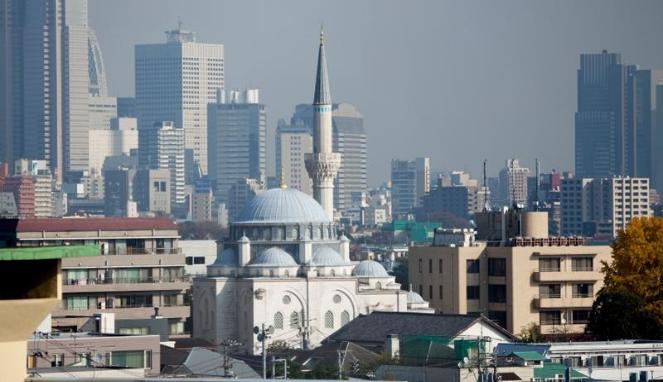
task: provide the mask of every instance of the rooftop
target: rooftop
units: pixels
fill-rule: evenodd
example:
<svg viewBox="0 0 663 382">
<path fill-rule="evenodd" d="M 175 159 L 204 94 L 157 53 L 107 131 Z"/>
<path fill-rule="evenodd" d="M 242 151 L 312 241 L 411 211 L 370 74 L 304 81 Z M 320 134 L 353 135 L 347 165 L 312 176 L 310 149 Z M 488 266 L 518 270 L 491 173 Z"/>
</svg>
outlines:
<svg viewBox="0 0 663 382">
<path fill-rule="evenodd" d="M 329 223 L 330 221 L 326 214 L 318 202 L 308 195 L 295 189 L 287 188 L 275 188 L 258 193 L 258 194 L 246 204 L 234 224 L 267 224 L 290 223 Z"/>
<path fill-rule="evenodd" d="M 46 218 L 24 219 L 0 219 L 0 231 L 9 232 L 31 232 L 54 231 L 94 231 L 98 230 L 107 231 L 148 230 L 156 229 L 159 230 L 177 230 L 177 226 L 174 221 L 165 218 L 87 218 Z"/>
<path fill-rule="evenodd" d="M 99 250 L 97 246 L 93 245 L 82 245 L 80 246 L 65 246 L 35 247 L 0 248 L 0 261 L 42 260 L 94 256 L 99 256 Z"/>
</svg>

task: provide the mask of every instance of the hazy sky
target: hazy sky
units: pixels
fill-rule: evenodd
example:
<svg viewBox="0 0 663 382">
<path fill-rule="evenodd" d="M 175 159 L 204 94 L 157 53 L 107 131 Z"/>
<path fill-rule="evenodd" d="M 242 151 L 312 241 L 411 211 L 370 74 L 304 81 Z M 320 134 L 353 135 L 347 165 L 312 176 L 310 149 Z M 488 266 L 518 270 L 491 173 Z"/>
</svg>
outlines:
<svg viewBox="0 0 663 382">
<path fill-rule="evenodd" d="M 388 178 L 390 158 L 432 157 L 433 169 L 466 169 L 478 176 L 484 157 L 489 160 L 489 173 L 495 173 L 508 157 L 516 157 L 533 169 L 534 158 L 540 157 L 543 169 L 573 169 L 573 116 L 576 106 L 576 73 L 580 52 L 598 52 L 603 49 L 622 53 L 623 61 L 647 68 L 663 68 L 663 1 L 420 1 L 350 0 L 346 1 L 278 0 L 251 1 L 181 0 L 89 0 L 89 18 L 101 44 L 111 95 L 134 95 L 133 46 L 138 43 L 163 42 L 165 30 L 175 28 L 179 16 L 186 28 L 195 31 L 199 42 L 224 43 L 226 88 L 258 87 L 268 111 L 268 172 L 273 173 L 273 138 L 278 118 L 289 119 L 296 104 L 312 102 L 319 27 L 324 23 L 333 102 L 347 101 L 357 105 L 364 116 L 369 144 L 369 184 L 374 185 Z"/>
</svg>

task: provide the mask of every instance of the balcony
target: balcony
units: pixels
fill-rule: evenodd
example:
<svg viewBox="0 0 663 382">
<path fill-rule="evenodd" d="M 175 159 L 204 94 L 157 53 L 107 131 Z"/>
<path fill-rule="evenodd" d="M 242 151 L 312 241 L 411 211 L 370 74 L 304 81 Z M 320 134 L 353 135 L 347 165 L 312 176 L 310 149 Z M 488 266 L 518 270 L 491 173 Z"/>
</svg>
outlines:
<svg viewBox="0 0 663 382">
<path fill-rule="evenodd" d="M 150 318 L 154 313 L 154 306 L 139 306 L 117 307 L 102 309 L 76 309 L 74 310 L 64 309 L 61 305 L 52 311 L 53 321 L 54 326 L 60 323 L 67 322 L 68 318 L 74 319 L 77 317 L 88 317 L 98 313 L 115 313 L 116 319 L 141 319 Z M 186 318 L 190 316 L 190 306 L 186 305 L 173 305 L 169 306 L 159 306 L 159 315 L 165 318 Z"/>
<path fill-rule="evenodd" d="M 557 308 L 561 309 L 572 308 L 587 308 L 592 306 L 594 300 L 593 297 L 563 297 L 559 294 L 549 294 L 545 295 L 535 296 L 533 300 L 533 304 L 535 308 L 542 309 Z"/>
<path fill-rule="evenodd" d="M 600 273 L 587 268 L 587 270 L 570 271 L 556 271 L 538 270 L 534 270 L 533 277 L 535 281 L 544 283 L 549 282 L 581 281 L 595 282 L 603 279 Z"/>
<path fill-rule="evenodd" d="M 542 334 L 558 334 L 579 333 L 583 333 L 585 329 L 586 324 L 562 324 L 559 322 L 555 323 L 541 322 L 540 329 Z"/>
<path fill-rule="evenodd" d="M 64 294 L 73 293 L 104 292 L 120 292 L 143 291 L 178 290 L 190 289 L 191 281 L 189 277 L 181 277 L 175 278 L 169 277 L 167 278 L 146 278 L 138 279 L 132 278 L 124 279 L 120 278 L 108 279 L 87 279 L 65 280 L 62 290 Z"/>
</svg>

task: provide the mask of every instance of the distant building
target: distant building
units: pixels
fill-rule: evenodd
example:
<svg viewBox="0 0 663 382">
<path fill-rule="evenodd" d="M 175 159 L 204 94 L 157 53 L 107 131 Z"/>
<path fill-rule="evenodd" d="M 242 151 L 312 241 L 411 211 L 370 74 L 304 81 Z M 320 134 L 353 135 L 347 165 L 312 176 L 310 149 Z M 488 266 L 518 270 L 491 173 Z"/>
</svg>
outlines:
<svg viewBox="0 0 663 382">
<path fill-rule="evenodd" d="M 136 170 L 132 168 L 117 168 L 119 169 L 105 170 L 103 174 L 105 195 L 105 216 L 126 217 L 128 212 L 128 203 L 133 200 L 132 196 L 133 192 L 133 184 L 136 173 Z"/>
<path fill-rule="evenodd" d="M 146 169 L 144 168 L 137 171 L 134 179 L 133 190 L 133 198 L 136 202 L 138 211 L 142 213 L 152 213 L 159 215 L 167 216 L 171 214 L 171 172 L 167 169 Z"/>
<path fill-rule="evenodd" d="M 512 333 L 517 334 L 529 324 L 538 324 L 543 334 L 568 333 L 583 333 L 589 318 L 595 296 L 603 285 L 602 262 L 611 260 L 611 250 L 609 246 L 584 245 L 582 239 L 561 237 L 548 237 L 548 219 L 545 212 L 524 212 L 520 218 L 519 237 L 510 236 L 506 241 L 490 243 L 471 239 L 451 245 L 438 235 L 449 235 L 445 230 L 436 231 L 435 244 L 429 247 L 419 246 L 410 247 L 408 259 L 409 269 L 409 279 L 413 286 L 438 312 L 449 314 L 484 314 Z"/>
<path fill-rule="evenodd" d="M 213 222 L 213 204 L 214 200 L 210 181 L 207 179 L 202 179 L 197 181 L 193 188 L 192 199 L 192 213 L 191 220 L 195 222 Z"/>
<path fill-rule="evenodd" d="M 135 46 L 135 98 L 139 129 L 150 129 L 155 122 L 164 121 L 173 121 L 174 125 L 186 131 L 185 147 L 193 150 L 195 162 L 199 164 L 203 172 L 207 174 L 207 105 L 216 102 L 217 90 L 224 88 L 224 45 L 197 42 L 193 32 L 181 29 L 181 24 L 177 29 L 166 32 L 167 39 L 165 43 L 141 44 Z M 175 195 L 180 198 L 177 188 L 173 187 Z"/>
<path fill-rule="evenodd" d="M 310 129 L 303 125 L 286 125 L 283 120 L 279 120 L 276 133 L 276 168 L 277 176 L 283 180 L 290 188 L 293 188 L 312 196 L 312 187 L 311 180 L 306 170 L 304 154 L 313 152 L 313 144 L 312 135 Z"/>
<path fill-rule="evenodd" d="M 430 158 L 417 158 L 413 161 L 393 159 L 391 163 L 391 183 L 392 205 L 392 215 L 402 217 L 410 213 L 414 207 L 422 206 L 422 197 L 430 191 L 429 179 L 430 177 Z"/>
<path fill-rule="evenodd" d="M 210 177 L 215 183 L 216 199 L 220 202 L 226 202 L 229 189 L 236 182 L 249 178 L 265 183 L 266 169 L 266 118 L 265 105 L 259 103 L 258 89 L 250 89 L 242 92 L 234 91 L 226 93 L 219 92 L 221 101 L 208 106 L 208 137 L 209 171 Z"/>
<path fill-rule="evenodd" d="M 153 124 L 151 128 L 143 128 L 139 129 L 139 166 L 143 168 L 168 170 L 170 174 L 170 182 L 171 212 L 179 211 L 183 208 L 185 201 L 185 194 L 184 190 L 185 182 L 184 154 L 185 150 L 185 130 L 180 126 L 175 125 L 172 121 L 164 121 Z"/>
<path fill-rule="evenodd" d="M 649 179 L 645 178 L 586 178 L 566 179 L 562 180 L 561 189 L 561 231 L 563 235 L 593 236 L 615 238 L 619 230 L 625 229 L 632 218 L 650 216 L 651 214 L 649 199 L 650 195 Z"/>
<path fill-rule="evenodd" d="M 134 97 L 117 97 L 117 118 L 137 118 L 136 105 L 136 101 Z"/>
<path fill-rule="evenodd" d="M 185 257 L 185 273 L 188 275 L 206 275 L 207 271 L 207 266 L 213 264 L 217 257 L 217 244 L 216 240 L 179 240 L 178 245 L 182 253 Z"/>
<path fill-rule="evenodd" d="M 257 193 L 264 189 L 262 183 L 255 179 L 242 179 L 244 180 L 239 180 L 232 185 L 227 193 L 227 201 L 226 205 L 229 222 L 233 222 L 237 218 L 244 207 Z"/>
<path fill-rule="evenodd" d="M 18 218 L 18 211 L 15 200 L 14 194 L 11 192 L 0 192 L 0 217 L 5 218 Z"/>
<path fill-rule="evenodd" d="M 445 178 L 438 179 L 438 185 L 423 197 L 422 219 L 426 218 L 430 218 L 436 215 L 447 213 L 467 220 L 473 213 L 483 209 L 483 204 L 480 204 L 478 195 L 479 189 L 476 180 L 470 178 L 468 173 L 461 172 L 452 172 L 451 176 L 445 181 Z"/>
<path fill-rule="evenodd" d="M 103 129 L 107 130 L 111 128 L 111 120 L 117 117 L 117 97 L 101 96 L 90 96 L 88 102 L 89 129 Z"/>
<path fill-rule="evenodd" d="M 105 159 L 110 156 L 129 155 L 131 151 L 138 149 L 138 137 L 137 122 L 135 118 L 113 118 L 110 122 L 110 129 L 93 129 L 89 130 L 89 134 L 90 170 L 95 169 L 101 173 Z"/>
<path fill-rule="evenodd" d="M 510 159 L 506 161 L 506 166 L 499 172 L 499 178 L 500 196 L 502 200 L 502 205 L 507 206 L 520 205 L 527 206 L 528 200 L 528 179 L 530 171 L 529 168 L 521 167 L 517 159 Z"/>
</svg>

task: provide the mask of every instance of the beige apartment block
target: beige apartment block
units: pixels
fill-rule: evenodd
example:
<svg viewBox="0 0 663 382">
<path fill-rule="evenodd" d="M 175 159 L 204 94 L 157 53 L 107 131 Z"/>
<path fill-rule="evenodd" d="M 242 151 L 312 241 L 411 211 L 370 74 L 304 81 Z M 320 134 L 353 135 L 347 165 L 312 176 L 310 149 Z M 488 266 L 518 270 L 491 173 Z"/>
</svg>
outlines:
<svg viewBox="0 0 663 382">
<path fill-rule="evenodd" d="M 488 246 L 486 242 L 474 242 L 474 231 L 464 230 L 460 232 L 472 238 L 454 244 L 446 240 L 436 240 L 437 245 L 411 247 L 409 253 L 409 279 L 413 289 L 423 296 L 437 312 L 461 314 L 482 313 L 494 320 L 514 334 L 519 334 L 524 327 L 532 323 L 539 325 L 543 334 L 582 332 L 588 320 L 594 298 L 603 285 L 603 275 L 600 271 L 602 262 L 611 260 L 611 247 L 603 245 L 585 245 L 580 238 L 519 238 Z M 437 230 L 436 236 L 459 234 L 450 230 Z"/>
</svg>

